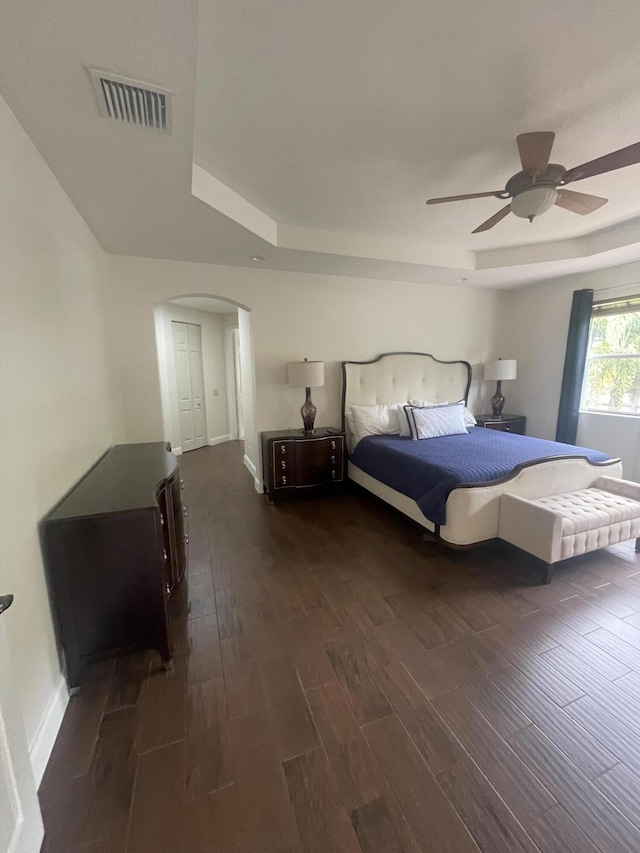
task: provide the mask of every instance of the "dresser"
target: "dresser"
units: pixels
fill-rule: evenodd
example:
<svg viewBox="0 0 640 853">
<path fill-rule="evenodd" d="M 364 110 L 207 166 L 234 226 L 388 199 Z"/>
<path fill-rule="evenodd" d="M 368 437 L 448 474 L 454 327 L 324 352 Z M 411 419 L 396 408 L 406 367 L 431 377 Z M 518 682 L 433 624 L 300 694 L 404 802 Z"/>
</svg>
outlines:
<svg viewBox="0 0 640 853">
<path fill-rule="evenodd" d="M 85 665 L 107 657 L 139 649 L 156 649 L 167 665 L 172 657 L 167 609 L 168 598 L 183 578 L 187 562 L 186 512 L 182 500 L 182 486 L 177 459 L 163 442 L 119 445 L 111 448 L 84 477 L 43 520 L 41 528 L 43 550 L 56 626 L 68 686 L 72 690 L 80 685 Z"/>
<path fill-rule="evenodd" d="M 478 426 L 500 431 L 523 435 L 525 434 L 526 422 L 525 416 L 512 414 L 504 414 L 498 417 L 490 414 L 475 415 Z"/>
<path fill-rule="evenodd" d="M 265 491 L 272 503 L 277 497 L 294 493 L 298 490 L 322 487 L 330 487 L 343 483 L 345 464 L 345 433 L 339 430 L 328 428 L 315 429 L 314 435 L 307 436 L 300 430 L 262 432 L 263 481 Z"/>
</svg>

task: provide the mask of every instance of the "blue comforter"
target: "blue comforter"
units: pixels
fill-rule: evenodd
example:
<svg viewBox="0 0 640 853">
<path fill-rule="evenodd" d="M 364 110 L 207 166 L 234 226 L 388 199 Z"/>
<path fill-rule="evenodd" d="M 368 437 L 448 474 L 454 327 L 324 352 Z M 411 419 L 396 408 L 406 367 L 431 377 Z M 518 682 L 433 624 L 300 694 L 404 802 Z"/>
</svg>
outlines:
<svg viewBox="0 0 640 853">
<path fill-rule="evenodd" d="M 350 460 L 359 468 L 397 491 L 415 500 L 426 517 L 435 524 L 444 525 L 446 520 L 445 504 L 449 493 L 459 485 L 489 482 L 509 474 L 517 465 L 551 456 L 583 456 L 592 462 L 602 462 L 610 458 L 606 453 L 581 447 L 472 426 L 466 434 L 419 440 L 397 436 L 373 435 L 360 440 Z"/>
</svg>

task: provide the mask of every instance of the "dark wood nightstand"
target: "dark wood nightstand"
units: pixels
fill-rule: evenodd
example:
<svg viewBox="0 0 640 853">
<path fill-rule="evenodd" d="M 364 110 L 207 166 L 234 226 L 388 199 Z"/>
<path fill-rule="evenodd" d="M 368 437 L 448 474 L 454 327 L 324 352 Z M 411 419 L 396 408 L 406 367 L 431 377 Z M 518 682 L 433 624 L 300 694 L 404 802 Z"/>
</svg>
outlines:
<svg viewBox="0 0 640 853">
<path fill-rule="evenodd" d="M 510 414 L 504 414 L 499 417 L 489 414 L 475 415 L 478 427 L 482 427 L 521 435 L 525 435 L 526 420 L 525 416 Z"/>
<path fill-rule="evenodd" d="M 344 482 L 345 456 L 345 433 L 338 429 L 320 428 L 315 430 L 313 435 L 307 436 L 299 429 L 293 430 L 262 432 L 263 484 L 269 499 L 273 504 L 276 496 L 293 493 L 297 490 L 323 486 L 330 486 Z"/>
</svg>

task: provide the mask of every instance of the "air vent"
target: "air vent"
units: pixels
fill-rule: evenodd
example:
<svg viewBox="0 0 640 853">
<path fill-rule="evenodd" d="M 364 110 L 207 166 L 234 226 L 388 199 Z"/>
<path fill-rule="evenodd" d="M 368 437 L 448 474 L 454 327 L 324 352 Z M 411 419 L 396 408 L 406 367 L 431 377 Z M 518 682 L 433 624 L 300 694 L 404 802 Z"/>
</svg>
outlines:
<svg viewBox="0 0 640 853">
<path fill-rule="evenodd" d="M 172 93 L 150 85 L 131 80 L 112 74 L 89 69 L 101 114 L 105 117 L 128 124 L 143 126 L 170 133 L 172 128 Z"/>
</svg>

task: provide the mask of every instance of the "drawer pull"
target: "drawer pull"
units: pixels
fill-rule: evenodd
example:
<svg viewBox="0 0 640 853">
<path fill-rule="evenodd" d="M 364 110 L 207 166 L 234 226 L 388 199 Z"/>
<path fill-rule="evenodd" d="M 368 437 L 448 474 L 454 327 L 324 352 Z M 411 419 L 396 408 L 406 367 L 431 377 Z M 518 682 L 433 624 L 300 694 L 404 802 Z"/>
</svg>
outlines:
<svg viewBox="0 0 640 853">
<path fill-rule="evenodd" d="M 183 509 L 183 513 L 184 517 L 187 517 L 187 509 L 185 506 Z"/>
<path fill-rule="evenodd" d="M 282 461 L 281 464 L 282 469 L 285 470 L 286 468 L 286 462 L 284 461 Z"/>
<path fill-rule="evenodd" d="M 189 543 L 189 538 L 186 534 L 184 537 L 184 543 L 187 544 Z"/>
<path fill-rule="evenodd" d="M 332 449 L 336 449 L 336 442 L 337 441 L 333 440 L 331 442 L 331 447 Z"/>
<path fill-rule="evenodd" d="M 180 482 L 180 486 L 183 491 L 184 489 L 184 480 L 181 479 Z"/>
<path fill-rule="evenodd" d="M 286 452 L 286 447 L 283 443 L 281 446 L 281 453 L 284 455 Z"/>
<path fill-rule="evenodd" d="M 331 473 L 333 479 L 337 478 L 336 477 L 336 471 L 334 470 L 332 470 Z"/>
<path fill-rule="evenodd" d="M 161 521 L 161 525 L 164 526 L 165 524 L 164 516 L 162 514 L 160 515 Z"/>
<path fill-rule="evenodd" d="M 163 549 L 163 556 L 165 561 L 169 560 L 168 559 L 168 556 L 166 550 L 167 549 Z"/>
<path fill-rule="evenodd" d="M 335 465 L 336 459 L 335 455 L 332 455 L 331 458 L 331 463 Z"/>
<path fill-rule="evenodd" d="M 286 486 L 287 482 L 286 476 L 282 476 L 282 485 L 285 486 Z"/>
</svg>

